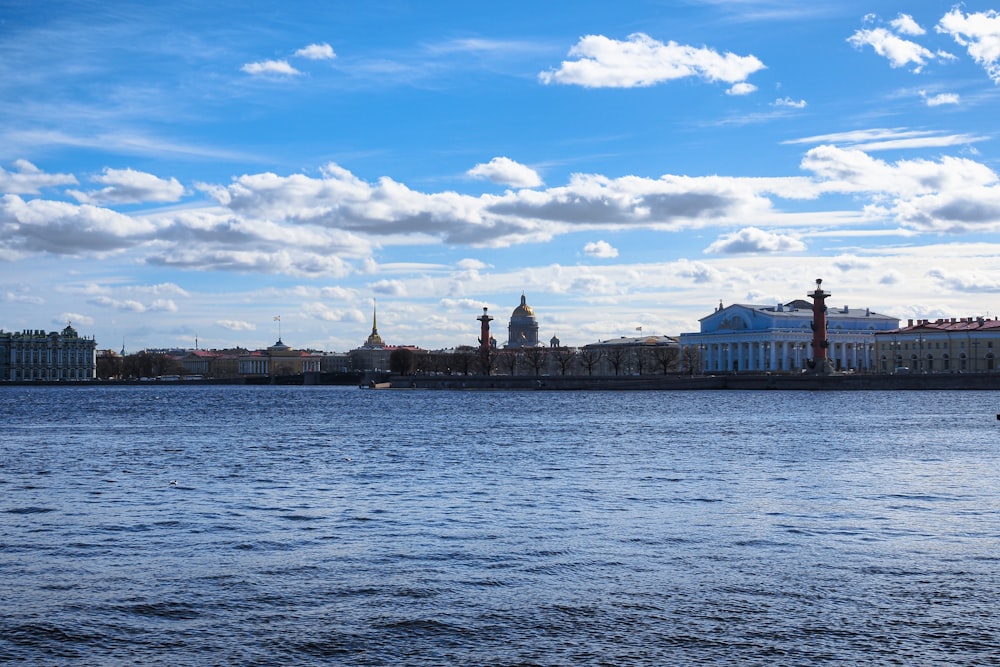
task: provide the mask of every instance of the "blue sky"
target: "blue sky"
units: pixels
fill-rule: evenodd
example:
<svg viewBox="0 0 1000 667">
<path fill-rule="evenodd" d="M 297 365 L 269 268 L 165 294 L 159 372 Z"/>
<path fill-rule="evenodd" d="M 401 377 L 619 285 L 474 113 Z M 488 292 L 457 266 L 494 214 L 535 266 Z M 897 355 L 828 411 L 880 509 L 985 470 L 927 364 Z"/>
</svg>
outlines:
<svg viewBox="0 0 1000 667">
<path fill-rule="evenodd" d="M 106 348 L 267 346 L 279 336 L 294 347 L 344 352 L 364 342 L 377 300 L 380 333 L 387 342 L 436 348 L 475 343 L 482 306 L 490 307 L 497 339 L 505 343 L 507 319 L 524 292 L 539 318 L 540 336 L 575 346 L 624 334 L 693 332 L 718 303 L 780 303 L 803 297 L 821 277 L 834 302 L 907 319 L 1000 314 L 1000 187 L 996 119 L 1000 110 L 1000 14 L 984 3 L 737 0 L 635 2 L 251 2 L 95 3 L 0 0 L 0 329 L 74 327 Z"/>
</svg>

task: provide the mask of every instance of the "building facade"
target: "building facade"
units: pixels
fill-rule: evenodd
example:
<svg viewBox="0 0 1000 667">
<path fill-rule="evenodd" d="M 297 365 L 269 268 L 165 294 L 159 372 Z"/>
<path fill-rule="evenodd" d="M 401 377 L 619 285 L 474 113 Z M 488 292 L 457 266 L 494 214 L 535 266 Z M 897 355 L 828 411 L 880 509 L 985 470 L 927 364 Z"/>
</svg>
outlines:
<svg viewBox="0 0 1000 667">
<path fill-rule="evenodd" d="M 587 344 L 578 351 L 579 364 L 583 373 L 590 375 L 637 375 L 666 374 L 675 372 L 679 369 L 680 355 L 680 347 L 677 339 L 669 336 L 661 335 L 650 335 L 634 337 L 623 337 Z"/>
<path fill-rule="evenodd" d="M 519 306 L 515 308 L 509 320 L 507 348 L 537 347 L 539 343 L 538 338 L 539 327 L 533 309 L 526 302 L 526 296 L 522 294 Z"/>
<path fill-rule="evenodd" d="M 804 300 L 796 300 L 785 304 L 765 305 L 734 304 L 725 308 L 721 303 L 714 312 L 700 320 L 700 332 L 680 334 L 681 356 L 695 360 L 703 373 L 742 372 L 798 372 L 809 367 L 813 355 L 812 304 Z M 865 372 L 876 371 L 876 333 L 898 329 L 899 319 L 872 312 L 868 309 L 854 309 L 845 306 L 826 310 L 828 348 L 826 356 L 835 371 L 855 370 Z"/>
<path fill-rule="evenodd" d="M 992 372 L 1000 370 L 1000 320 L 976 317 L 909 321 L 907 326 L 877 334 L 876 347 L 880 372 L 889 373 L 967 373 Z"/>
<path fill-rule="evenodd" d="M 247 377 L 263 376 L 270 377 L 296 375 L 313 372 L 320 372 L 323 355 L 296 350 L 285 344 L 279 339 L 276 343 L 265 350 L 258 350 L 245 354 L 239 358 L 239 375 Z"/>
<path fill-rule="evenodd" d="M 47 333 L 42 330 L 25 330 L 20 333 L 0 332 L 0 379 L 11 381 L 89 381 L 95 379 L 97 347 L 95 339 L 80 337 L 73 326 L 69 325 L 60 332 Z"/>
</svg>

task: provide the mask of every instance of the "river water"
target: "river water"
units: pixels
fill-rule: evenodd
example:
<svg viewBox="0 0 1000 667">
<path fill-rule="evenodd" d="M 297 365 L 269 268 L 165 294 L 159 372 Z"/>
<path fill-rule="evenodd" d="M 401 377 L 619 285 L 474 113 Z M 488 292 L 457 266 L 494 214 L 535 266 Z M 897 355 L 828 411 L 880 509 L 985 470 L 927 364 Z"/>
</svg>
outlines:
<svg viewBox="0 0 1000 667">
<path fill-rule="evenodd" d="M 337 387 L 156 386 L 0 388 L 0 661 L 31 665 L 206 664 L 483 665 L 844 664 L 953 665 L 1000 664 L 1000 425 L 998 392 L 542 392 L 374 391 Z"/>
</svg>

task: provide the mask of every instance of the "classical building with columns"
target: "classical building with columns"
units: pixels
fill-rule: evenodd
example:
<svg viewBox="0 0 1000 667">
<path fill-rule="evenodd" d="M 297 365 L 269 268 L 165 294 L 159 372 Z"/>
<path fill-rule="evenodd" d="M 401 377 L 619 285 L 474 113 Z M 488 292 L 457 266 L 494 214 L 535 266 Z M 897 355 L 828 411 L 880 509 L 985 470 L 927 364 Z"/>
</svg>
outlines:
<svg viewBox="0 0 1000 667">
<path fill-rule="evenodd" d="M 785 304 L 769 305 L 734 304 L 726 307 L 721 303 L 713 313 L 700 319 L 700 332 L 680 334 L 680 343 L 683 358 L 696 360 L 703 373 L 744 372 L 797 372 L 808 367 L 812 358 L 813 320 L 812 303 L 804 300 L 796 300 Z M 827 307 L 827 357 L 834 370 L 876 371 L 877 365 L 875 347 L 877 332 L 894 330 L 900 325 L 898 319 L 867 310 L 845 307 Z"/>
<path fill-rule="evenodd" d="M 37 380 L 41 381 L 94 380 L 96 364 L 96 343 L 94 339 L 79 336 L 76 330 L 69 324 L 60 332 L 46 332 L 42 330 L 27 330 L 17 333 L 0 331 L 0 380 L 21 381 Z"/>
</svg>

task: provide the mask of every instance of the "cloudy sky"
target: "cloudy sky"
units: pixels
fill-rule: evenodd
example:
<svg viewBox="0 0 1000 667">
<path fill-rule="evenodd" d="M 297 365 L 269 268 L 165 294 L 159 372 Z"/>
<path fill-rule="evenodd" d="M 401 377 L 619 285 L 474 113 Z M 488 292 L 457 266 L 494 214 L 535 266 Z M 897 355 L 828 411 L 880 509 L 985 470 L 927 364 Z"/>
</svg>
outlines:
<svg viewBox="0 0 1000 667">
<path fill-rule="evenodd" d="M 282 339 L 291 346 L 344 352 L 364 342 L 377 301 L 379 330 L 388 343 L 436 348 L 476 343 L 481 308 L 490 307 L 496 338 L 505 343 L 507 319 L 523 293 L 538 315 L 541 337 L 573 345 L 642 332 L 674 335 L 694 330 L 719 302 L 771 304 L 804 297 L 821 277 L 836 306 L 866 307 L 901 319 L 1000 315 L 1000 145 L 1000 16 L 991 4 L 836 0 L 664 0 L 483 3 L 405 0 L 163 3 L 0 0 L 0 329 L 75 328 L 107 348 L 260 346 Z"/>
</svg>

